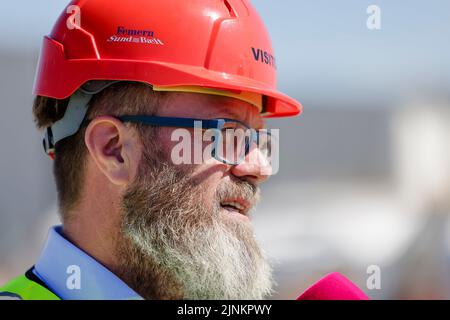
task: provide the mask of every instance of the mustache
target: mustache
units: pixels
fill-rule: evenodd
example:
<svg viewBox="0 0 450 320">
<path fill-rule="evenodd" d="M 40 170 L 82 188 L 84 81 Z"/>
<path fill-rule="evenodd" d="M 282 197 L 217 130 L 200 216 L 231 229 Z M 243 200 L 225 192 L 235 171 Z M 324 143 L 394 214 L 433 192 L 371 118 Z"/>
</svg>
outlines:
<svg viewBox="0 0 450 320">
<path fill-rule="evenodd" d="M 216 198 L 219 202 L 223 201 L 227 199 L 241 199 L 247 202 L 250 208 L 256 206 L 260 199 L 260 188 L 256 185 L 246 181 L 240 180 L 233 180 L 229 182 L 224 182 L 219 185 L 216 192 Z"/>
</svg>

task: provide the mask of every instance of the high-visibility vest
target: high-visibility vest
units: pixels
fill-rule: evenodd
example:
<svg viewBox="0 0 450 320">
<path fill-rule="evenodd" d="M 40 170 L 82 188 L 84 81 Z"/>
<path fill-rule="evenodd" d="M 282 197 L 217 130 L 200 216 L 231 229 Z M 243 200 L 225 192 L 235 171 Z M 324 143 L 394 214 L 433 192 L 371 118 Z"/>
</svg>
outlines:
<svg viewBox="0 0 450 320">
<path fill-rule="evenodd" d="M 41 280 L 32 273 L 32 268 L 24 274 L 10 281 L 6 284 L 0 288 L 0 300 L 5 299 L 35 300 L 62 300 L 48 288 L 46 286 Z"/>
</svg>

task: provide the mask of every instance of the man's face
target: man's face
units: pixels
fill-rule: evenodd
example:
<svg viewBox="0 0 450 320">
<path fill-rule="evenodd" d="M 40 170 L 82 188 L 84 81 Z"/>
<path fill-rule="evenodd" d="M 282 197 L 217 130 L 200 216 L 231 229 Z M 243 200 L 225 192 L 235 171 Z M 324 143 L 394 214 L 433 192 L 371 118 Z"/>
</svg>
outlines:
<svg viewBox="0 0 450 320">
<path fill-rule="evenodd" d="M 246 162 L 233 166 L 211 159 L 200 164 L 174 165 L 172 150 L 179 141 L 172 141 L 172 134 L 175 128 L 163 127 L 150 139 L 143 139 L 143 152 L 135 180 L 124 194 L 122 203 L 123 213 L 121 232 L 117 244 L 121 267 L 118 274 L 142 295 L 147 298 L 226 299 L 260 299 L 269 294 L 272 286 L 271 269 L 256 241 L 248 212 L 257 203 L 259 196 L 259 184 L 265 180 L 257 163 Z M 239 120 L 256 129 L 262 128 L 264 124 L 256 108 L 244 102 L 231 98 L 198 94 L 173 94 L 157 116 L 210 119 L 223 118 Z"/>
<path fill-rule="evenodd" d="M 219 96 L 199 94 L 180 94 L 174 95 L 167 105 L 158 112 L 158 116 L 192 118 L 203 119 L 226 118 L 240 121 L 255 129 L 263 129 L 264 121 L 256 107 L 236 99 Z M 199 185 L 204 186 L 204 199 L 213 202 L 219 187 L 234 181 L 244 181 L 258 193 L 260 184 L 266 180 L 267 176 L 263 175 L 257 161 L 247 161 L 235 166 L 226 165 L 212 158 L 210 154 L 205 156 L 203 163 L 199 164 L 177 165 L 187 171 L 191 171 L 191 178 Z M 250 210 L 255 204 L 256 197 L 241 197 L 237 196 L 223 199 L 223 204 L 232 202 L 240 204 L 240 214 L 236 214 L 234 206 L 223 206 L 223 213 L 234 218 L 248 221 Z M 179 140 L 173 138 L 174 128 L 161 128 L 160 141 L 166 156 L 173 160 L 178 154 L 173 151 L 175 146 L 180 144 Z M 193 129 L 181 129 L 188 131 L 192 135 L 191 162 L 194 162 L 194 145 L 200 137 L 195 135 Z M 203 141 L 203 151 L 209 142 Z M 251 153 L 259 153 L 257 149 L 253 149 Z M 205 132 L 204 137 L 208 136 Z"/>
</svg>

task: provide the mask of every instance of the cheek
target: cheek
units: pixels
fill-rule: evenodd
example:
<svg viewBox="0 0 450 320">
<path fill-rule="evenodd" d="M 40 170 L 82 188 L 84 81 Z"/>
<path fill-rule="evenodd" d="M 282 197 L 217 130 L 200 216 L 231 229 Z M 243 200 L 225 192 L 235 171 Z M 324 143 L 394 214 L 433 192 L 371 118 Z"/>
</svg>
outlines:
<svg viewBox="0 0 450 320">
<path fill-rule="evenodd" d="M 160 140 L 163 148 L 169 157 L 170 163 L 190 175 L 195 186 L 197 186 L 202 197 L 206 203 L 212 203 L 215 199 L 215 195 L 219 184 L 222 183 L 227 174 L 229 166 L 218 161 L 213 158 L 199 159 L 205 161 L 205 162 L 198 164 L 185 164 L 194 162 L 194 144 L 195 139 L 187 139 L 183 141 L 188 142 L 188 143 L 186 148 L 190 150 L 190 161 L 182 162 L 177 157 L 174 161 L 173 156 L 180 156 L 180 140 L 172 141 L 172 137 L 173 129 L 169 128 L 162 128 Z M 203 148 L 205 147 L 205 143 L 203 143 Z M 199 194 L 199 201 L 201 201 Z"/>
<path fill-rule="evenodd" d="M 204 198 L 207 202 L 213 201 L 215 198 L 216 191 L 219 185 L 224 178 L 224 173 L 222 165 L 211 165 L 203 164 L 201 165 L 194 165 L 192 169 L 192 179 L 194 183 L 198 186 L 201 191 Z"/>
<path fill-rule="evenodd" d="M 173 129 L 164 127 L 161 127 L 157 138 L 161 147 L 161 149 L 165 151 L 165 153 L 170 155 L 170 153 L 173 148 L 173 147 L 178 143 L 171 140 L 171 136 Z"/>
</svg>

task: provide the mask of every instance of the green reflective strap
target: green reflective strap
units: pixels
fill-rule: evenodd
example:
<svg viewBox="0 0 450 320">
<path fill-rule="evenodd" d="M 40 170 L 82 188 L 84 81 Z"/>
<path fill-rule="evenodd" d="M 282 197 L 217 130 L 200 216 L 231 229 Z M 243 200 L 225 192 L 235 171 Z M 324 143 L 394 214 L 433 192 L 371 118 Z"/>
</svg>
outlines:
<svg viewBox="0 0 450 320">
<path fill-rule="evenodd" d="M 24 275 L 22 275 L 12 280 L 5 285 L 0 288 L 0 296 L 11 296 L 11 294 L 20 296 L 24 300 L 59 300 L 61 299 L 44 287 L 37 283 L 29 279 Z"/>
</svg>

